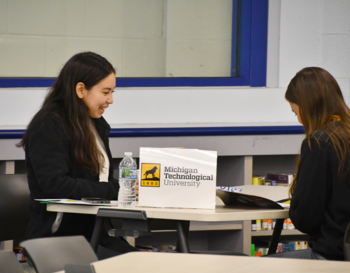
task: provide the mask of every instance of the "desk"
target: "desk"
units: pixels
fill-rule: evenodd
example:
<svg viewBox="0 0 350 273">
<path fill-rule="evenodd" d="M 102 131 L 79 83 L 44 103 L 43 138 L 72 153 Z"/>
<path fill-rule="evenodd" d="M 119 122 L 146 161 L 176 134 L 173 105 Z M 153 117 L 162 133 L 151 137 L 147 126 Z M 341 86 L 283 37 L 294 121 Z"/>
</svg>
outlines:
<svg viewBox="0 0 350 273">
<path fill-rule="evenodd" d="M 112 157 L 119 162 L 124 156 L 125 151 L 131 151 L 134 157 L 139 158 L 139 147 L 173 147 L 175 142 L 177 147 L 193 148 L 218 152 L 217 185 L 224 186 L 250 185 L 252 181 L 253 170 L 258 173 L 263 173 L 267 171 L 274 173 L 295 173 L 295 156 L 300 153 L 300 146 L 305 136 L 302 125 L 294 127 L 289 124 L 260 123 L 204 124 L 188 124 L 183 126 L 178 124 L 168 124 L 166 129 L 163 124 L 149 124 L 142 128 L 135 124 L 135 129 L 122 127 L 118 125 L 114 125 L 110 135 L 110 148 L 112 152 Z M 24 132 L 24 127 L 7 127 L 0 128 L 0 150 L 0 172 L 13 173 L 25 173 L 24 154 L 23 149 L 18 149 L 16 145 Z M 249 253 L 251 236 L 250 225 L 244 222 L 242 232 L 245 252 Z"/>
<path fill-rule="evenodd" d="M 146 207 L 124 208 L 100 206 L 68 205 L 62 204 L 47 204 L 47 211 L 58 212 L 73 213 L 98 215 L 99 212 L 103 211 L 103 217 L 108 217 L 108 210 L 112 216 L 114 210 L 137 211 L 142 211 L 149 218 L 158 219 L 173 220 L 177 220 L 178 247 L 179 247 L 178 251 L 187 253 L 189 252 L 188 241 L 189 222 L 192 221 L 216 222 L 229 221 L 239 221 L 259 219 L 277 219 L 272 240 L 270 246 L 269 253 L 274 253 L 276 250 L 278 241 L 282 228 L 284 219 L 289 217 L 289 211 L 284 209 L 278 210 L 250 209 L 235 209 L 222 206 L 216 206 L 216 210 L 190 209 L 154 208 Z M 96 231 L 101 225 L 96 222 L 94 233 L 91 242 L 92 246 L 95 250 L 97 249 L 98 233 L 100 231 Z"/>
<path fill-rule="evenodd" d="M 158 273 L 169 272 L 167 273 L 189 272 L 193 273 L 198 272 L 207 273 L 205 272 L 218 273 L 226 272 L 245 273 L 249 272 L 272 273 L 298 273 L 321 272 L 328 273 L 349 272 L 350 262 L 338 261 L 304 260 L 300 259 L 269 258 L 257 257 L 232 256 L 195 254 L 173 253 L 158 253 L 134 252 L 121 255 L 104 260 L 92 263 L 96 273 L 113 273 L 117 272 L 140 273 L 149 272 Z"/>
</svg>

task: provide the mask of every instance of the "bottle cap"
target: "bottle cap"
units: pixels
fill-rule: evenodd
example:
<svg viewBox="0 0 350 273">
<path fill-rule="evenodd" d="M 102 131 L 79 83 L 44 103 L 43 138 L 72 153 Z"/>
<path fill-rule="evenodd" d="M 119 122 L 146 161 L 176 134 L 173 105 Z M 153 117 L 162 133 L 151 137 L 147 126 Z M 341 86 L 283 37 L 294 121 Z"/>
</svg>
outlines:
<svg viewBox="0 0 350 273">
<path fill-rule="evenodd" d="M 127 156 L 132 156 L 132 152 L 125 152 L 124 155 Z"/>
</svg>

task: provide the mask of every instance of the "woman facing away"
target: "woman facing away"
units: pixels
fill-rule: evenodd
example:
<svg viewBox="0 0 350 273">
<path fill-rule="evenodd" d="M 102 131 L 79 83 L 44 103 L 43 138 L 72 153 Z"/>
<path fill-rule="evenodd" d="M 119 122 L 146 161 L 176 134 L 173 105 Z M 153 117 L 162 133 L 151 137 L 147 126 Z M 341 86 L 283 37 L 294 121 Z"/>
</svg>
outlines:
<svg viewBox="0 0 350 273">
<path fill-rule="evenodd" d="M 340 89 L 336 81 L 331 74 L 321 68 L 309 67 L 299 71 L 289 84 L 285 96 L 300 123 L 304 126 L 306 137 L 302 143 L 296 176 L 290 187 L 291 202 L 290 211 L 290 218 L 297 229 L 309 235 L 309 245 L 310 249 L 279 253 L 269 257 L 339 260 L 344 260 L 343 247 L 343 241 L 346 228 L 350 221 L 350 116 L 349 109 L 345 103 Z"/>
<path fill-rule="evenodd" d="M 29 208 L 30 218 L 26 232 L 26 239 L 55 236 L 83 235 L 90 241 L 96 216 L 88 215 L 50 212 L 46 211 L 46 204 L 42 204 L 34 199 L 52 198 L 79 199 L 86 197 L 99 197 L 109 199 L 117 199 L 119 187 L 118 181 L 113 178 L 113 163 L 108 139 L 111 128 L 102 115 L 113 101 L 112 93 L 115 87 L 115 71 L 111 64 L 103 57 L 91 52 L 83 52 L 75 55 L 65 64 L 54 84 L 47 95 L 41 108 L 31 121 L 21 141 L 18 146 L 23 146 L 25 150 L 27 175 L 30 191 L 30 201 Z M 101 245 L 120 253 L 137 250 L 118 238 L 112 238 L 105 234 L 102 239 Z"/>
</svg>

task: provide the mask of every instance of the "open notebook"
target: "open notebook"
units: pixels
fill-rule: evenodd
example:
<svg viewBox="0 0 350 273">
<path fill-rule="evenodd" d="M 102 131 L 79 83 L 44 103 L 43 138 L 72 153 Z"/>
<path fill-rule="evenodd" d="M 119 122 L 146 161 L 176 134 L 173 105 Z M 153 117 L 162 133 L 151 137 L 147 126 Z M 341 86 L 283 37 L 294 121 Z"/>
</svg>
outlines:
<svg viewBox="0 0 350 273">
<path fill-rule="evenodd" d="M 242 186 L 228 187 L 216 187 L 216 194 L 222 201 L 225 206 L 236 207 L 264 208 L 265 209 L 276 209 L 289 208 L 289 204 L 288 187 L 280 186 L 269 186 L 247 185 Z"/>
</svg>

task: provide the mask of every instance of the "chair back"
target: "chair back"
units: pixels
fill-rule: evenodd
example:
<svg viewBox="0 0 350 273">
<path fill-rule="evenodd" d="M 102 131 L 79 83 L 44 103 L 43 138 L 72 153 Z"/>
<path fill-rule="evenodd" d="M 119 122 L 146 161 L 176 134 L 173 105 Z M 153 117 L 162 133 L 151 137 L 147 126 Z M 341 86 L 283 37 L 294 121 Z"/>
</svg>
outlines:
<svg viewBox="0 0 350 273">
<path fill-rule="evenodd" d="M 29 220 L 29 210 L 28 206 L 30 193 L 27 180 L 27 174 L 1 174 L 0 179 L 0 241 L 13 240 L 20 240 L 24 238 L 25 230 Z"/>
<path fill-rule="evenodd" d="M 82 236 L 66 236 L 64 237 L 53 237 L 33 239 L 24 241 L 20 243 L 20 246 L 24 248 L 35 268 L 37 273 L 49 273 L 64 270 L 66 264 L 89 264 L 98 260 L 96 255 L 88 241 Z"/>
<path fill-rule="evenodd" d="M 344 258 L 346 261 L 350 261 L 350 223 L 349 223 L 344 236 Z"/>
<path fill-rule="evenodd" d="M 0 250 L 0 272 L 3 273 L 23 273 L 23 269 L 16 257 L 14 253 L 11 251 Z"/>
</svg>

